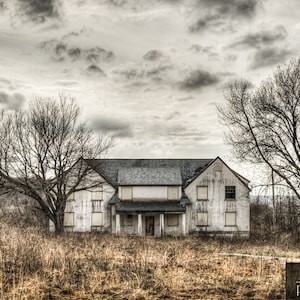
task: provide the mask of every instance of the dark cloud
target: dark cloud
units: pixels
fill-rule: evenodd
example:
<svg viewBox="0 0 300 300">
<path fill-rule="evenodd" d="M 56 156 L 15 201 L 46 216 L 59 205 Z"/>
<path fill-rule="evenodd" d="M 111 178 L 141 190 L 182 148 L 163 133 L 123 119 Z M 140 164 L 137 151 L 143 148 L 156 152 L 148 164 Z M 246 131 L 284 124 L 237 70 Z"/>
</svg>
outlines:
<svg viewBox="0 0 300 300">
<path fill-rule="evenodd" d="M 101 68 L 94 64 L 90 65 L 87 69 L 87 73 L 89 74 L 93 74 L 104 75 L 104 73 Z"/>
<path fill-rule="evenodd" d="M 254 33 L 249 33 L 243 36 L 229 46 L 233 47 L 237 47 L 241 46 L 243 47 L 258 48 L 273 44 L 274 42 L 285 40 L 287 36 L 287 32 L 284 26 L 279 25 L 274 28 L 275 29 L 269 30 L 262 30 L 258 32 Z"/>
<path fill-rule="evenodd" d="M 69 46 L 66 42 L 55 39 L 51 40 L 47 41 L 41 43 L 40 46 L 42 49 L 50 53 L 51 58 L 56 61 L 63 61 L 67 59 L 73 61 L 84 60 L 89 63 L 108 62 L 114 59 L 116 57 L 112 51 L 108 51 L 104 49 L 99 47 L 95 47 L 88 49 L 83 49 L 79 47 L 74 47 Z"/>
<path fill-rule="evenodd" d="M 239 19 L 247 19 L 252 18 L 256 14 L 260 1 L 258 0 L 195 0 L 194 2 L 195 6 L 192 12 L 194 20 L 188 29 L 192 32 L 206 30 L 207 28 L 211 28 L 216 31 L 219 26 L 223 31 L 225 27 L 228 27 L 228 22 Z"/>
<path fill-rule="evenodd" d="M 160 59 L 163 55 L 160 51 L 156 50 L 152 50 L 148 51 L 143 57 L 145 60 L 151 61 L 155 61 Z"/>
<path fill-rule="evenodd" d="M 253 62 L 250 66 L 251 69 L 255 69 L 268 66 L 272 66 L 277 64 L 279 63 L 283 63 L 291 54 L 292 56 L 292 52 L 286 49 L 278 48 L 272 48 L 268 47 L 268 48 L 261 49 L 256 52 L 253 58 Z"/>
<path fill-rule="evenodd" d="M 21 94 L 19 93 L 15 93 L 10 95 L 5 92 L 1 91 L 0 92 L 0 104 L 4 109 L 11 110 L 16 110 L 20 109 L 23 105 L 25 101 L 25 97 Z"/>
<path fill-rule="evenodd" d="M 18 0 L 18 5 L 20 9 L 20 13 L 29 17 L 31 20 L 39 22 L 44 22 L 47 18 L 58 17 L 60 16 L 61 12 L 61 7 L 62 5 L 60 0 Z"/>
<path fill-rule="evenodd" d="M 126 121 L 124 121 L 112 118 L 98 118 L 100 119 L 96 119 L 92 120 L 92 127 L 97 131 L 105 132 L 109 133 L 114 137 L 124 138 L 125 137 L 132 137 L 133 135 L 132 129 L 130 124 Z"/>
<path fill-rule="evenodd" d="M 220 80 L 218 76 L 216 75 L 203 70 L 193 70 L 181 81 L 178 84 L 179 88 L 190 89 L 200 88 L 217 84 Z"/>
</svg>

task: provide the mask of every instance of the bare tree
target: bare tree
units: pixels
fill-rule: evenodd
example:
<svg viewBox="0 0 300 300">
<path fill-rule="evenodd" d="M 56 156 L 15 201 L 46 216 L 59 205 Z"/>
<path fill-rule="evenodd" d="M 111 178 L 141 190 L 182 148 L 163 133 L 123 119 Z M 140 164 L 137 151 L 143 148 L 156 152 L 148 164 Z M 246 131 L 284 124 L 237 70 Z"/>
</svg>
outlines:
<svg viewBox="0 0 300 300">
<path fill-rule="evenodd" d="M 60 95 L 58 100 L 47 98 L 36 99 L 30 103 L 28 109 L 10 113 L 2 112 L 0 123 L 0 175 L 5 191 L 13 190 L 26 195 L 34 199 L 48 218 L 54 223 L 56 233 L 63 232 L 64 213 L 66 202 L 70 195 L 78 191 L 94 188 L 102 184 L 101 180 L 92 175 L 92 170 L 85 162 L 84 158 L 100 158 L 112 144 L 112 139 L 105 134 L 97 137 L 85 122 L 79 122 L 79 108 L 73 98 Z"/>
<path fill-rule="evenodd" d="M 293 191 L 299 200 L 300 198 L 300 192 L 299 188 L 300 178 L 300 142 L 299 138 L 300 130 L 300 60 L 293 59 L 288 64 L 278 67 L 271 78 L 263 82 L 258 88 L 254 88 L 251 82 L 244 80 L 236 81 L 229 84 L 225 94 L 226 104 L 218 107 L 221 118 L 223 122 L 229 129 L 226 139 L 233 147 L 234 153 L 237 158 L 241 160 L 245 160 L 255 163 L 263 163 L 269 166 L 273 173 L 281 179 L 283 183 Z"/>
</svg>

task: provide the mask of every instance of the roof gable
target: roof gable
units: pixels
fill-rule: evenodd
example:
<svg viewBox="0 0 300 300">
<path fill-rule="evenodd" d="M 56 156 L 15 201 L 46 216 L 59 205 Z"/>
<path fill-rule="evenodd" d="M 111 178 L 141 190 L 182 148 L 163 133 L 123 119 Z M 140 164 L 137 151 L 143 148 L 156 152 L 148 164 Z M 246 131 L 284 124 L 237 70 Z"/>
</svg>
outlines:
<svg viewBox="0 0 300 300">
<path fill-rule="evenodd" d="M 220 157 L 217 157 L 217 158 L 213 160 L 203 168 L 201 169 L 199 169 L 198 173 L 197 173 L 191 178 L 186 182 L 185 188 L 188 186 L 197 178 L 206 170 L 213 165 L 214 165 L 215 162 L 219 161 L 228 168 L 230 172 L 232 172 L 237 179 L 249 190 L 251 190 L 249 186 L 247 185 L 251 182 L 250 181 L 230 168 Z"/>
</svg>

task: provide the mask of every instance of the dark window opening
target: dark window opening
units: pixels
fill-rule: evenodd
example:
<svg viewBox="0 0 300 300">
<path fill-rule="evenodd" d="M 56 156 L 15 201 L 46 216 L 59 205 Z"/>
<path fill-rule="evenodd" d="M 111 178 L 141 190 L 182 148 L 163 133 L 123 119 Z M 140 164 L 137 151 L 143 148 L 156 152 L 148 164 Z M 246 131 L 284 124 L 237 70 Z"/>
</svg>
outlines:
<svg viewBox="0 0 300 300">
<path fill-rule="evenodd" d="M 236 187 L 234 186 L 226 186 L 225 189 L 225 199 L 236 199 Z"/>
</svg>

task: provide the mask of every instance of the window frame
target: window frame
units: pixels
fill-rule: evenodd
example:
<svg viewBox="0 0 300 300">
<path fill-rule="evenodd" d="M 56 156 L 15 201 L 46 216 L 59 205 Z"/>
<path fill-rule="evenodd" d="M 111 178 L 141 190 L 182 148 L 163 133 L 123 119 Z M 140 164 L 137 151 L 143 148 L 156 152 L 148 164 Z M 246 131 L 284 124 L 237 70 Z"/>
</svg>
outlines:
<svg viewBox="0 0 300 300">
<path fill-rule="evenodd" d="M 197 200 L 200 201 L 208 201 L 208 185 L 201 185 L 197 186 Z M 204 198 L 200 198 L 199 195 L 199 189 L 202 188 L 206 188 L 206 197 Z"/>
<path fill-rule="evenodd" d="M 178 186 L 168 186 L 167 189 L 167 199 L 170 200 L 178 200 L 179 198 L 179 190 Z M 170 193 L 172 196 L 172 194 L 176 189 L 176 196 L 174 197 L 170 197 Z M 172 190 L 174 191 L 171 191 Z"/>
<path fill-rule="evenodd" d="M 200 227 L 208 227 L 209 225 L 209 216 L 207 210 L 206 212 L 204 211 L 198 211 L 197 214 L 197 226 Z M 201 215 L 199 214 L 206 215 L 206 223 L 200 224 L 199 220 L 200 221 L 199 215 Z"/>
<path fill-rule="evenodd" d="M 237 225 L 237 212 L 225 212 L 225 227 L 236 227 Z M 234 215 L 234 223 L 232 224 L 228 224 L 228 221 L 227 216 L 230 215 Z"/>
<path fill-rule="evenodd" d="M 177 214 L 166 214 L 166 225 L 169 227 L 178 227 L 179 225 L 179 215 Z M 178 224 L 173 224 L 173 222 L 171 222 L 171 217 L 176 217 L 176 223 Z M 169 219 L 170 217 L 170 221 Z"/>
<path fill-rule="evenodd" d="M 236 186 L 225 186 L 225 200 L 236 200 Z M 228 191 L 226 190 L 231 188 L 234 188 L 234 192 L 232 191 Z M 234 195 L 234 197 L 231 196 Z"/>
<path fill-rule="evenodd" d="M 131 186 L 122 186 L 121 189 L 121 200 L 133 200 L 133 187 Z M 126 188 L 129 192 L 130 190 L 130 197 L 123 197 L 124 190 L 126 190 Z"/>
</svg>

